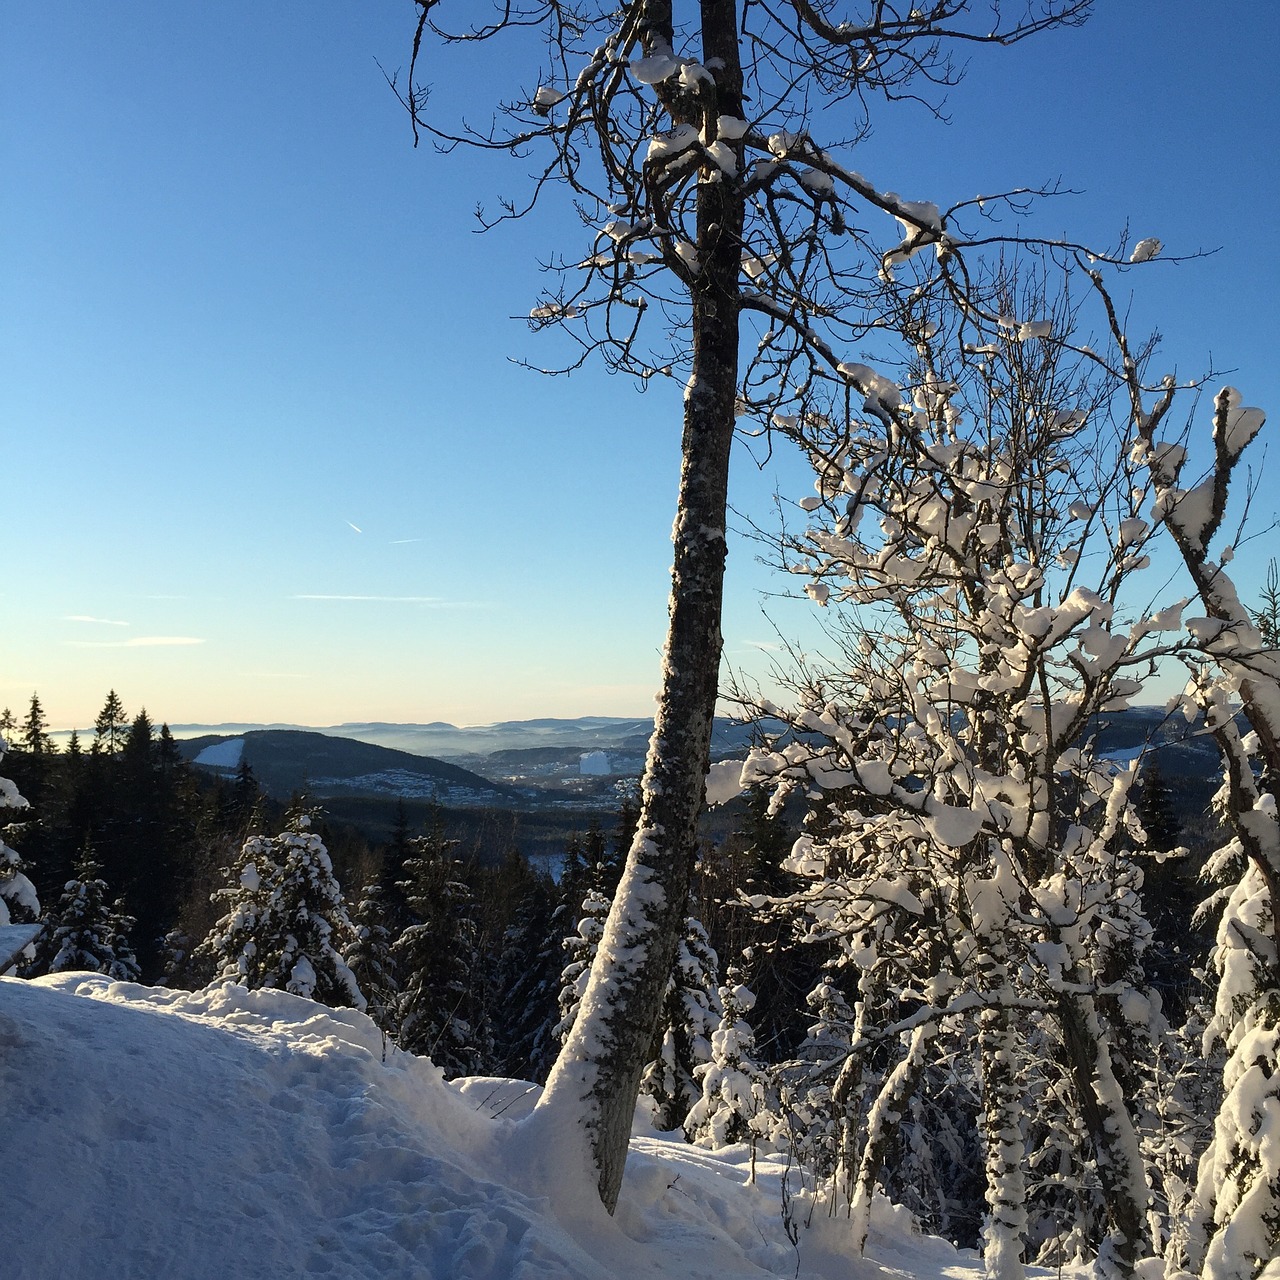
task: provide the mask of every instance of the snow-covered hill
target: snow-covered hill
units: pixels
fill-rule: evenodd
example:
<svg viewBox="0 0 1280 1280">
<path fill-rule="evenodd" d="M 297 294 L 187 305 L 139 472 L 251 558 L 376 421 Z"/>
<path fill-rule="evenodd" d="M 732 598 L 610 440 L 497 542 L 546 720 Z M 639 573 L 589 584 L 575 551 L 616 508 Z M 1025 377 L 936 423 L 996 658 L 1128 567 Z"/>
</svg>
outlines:
<svg viewBox="0 0 1280 1280">
<path fill-rule="evenodd" d="M 963 1280 L 977 1265 L 942 1242 L 912 1236 L 906 1217 L 882 1204 L 872 1239 L 881 1265 L 848 1257 L 842 1221 L 818 1209 L 795 1249 L 788 1241 L 779 1214 L 779 1166 L 764 1163 L 751 1186 L 744 1161 L 721 1158 L 655 1135 L 635 1137 L 616 1219 L 547 1157 L 548 1142 L 517 1119 L 527 1100 L 499 1082 L 445 1082 L 429 1061 L 386 1048 L 373 1024 L 358 1012 L 333 1011 L 285 993 L 225 987 L 196 995 L 115 983 L 96 975 L 66 974 L 27 982 L 0 978 L 0 1172 L 4 1178 L 5 1280 L 91 1277 L 97 1280 L 261 1280 L 316 1276 L 394 1280 L 754 1280 L 769 1275 L 872 1280 L 889 1272 Z"/>
</svg>

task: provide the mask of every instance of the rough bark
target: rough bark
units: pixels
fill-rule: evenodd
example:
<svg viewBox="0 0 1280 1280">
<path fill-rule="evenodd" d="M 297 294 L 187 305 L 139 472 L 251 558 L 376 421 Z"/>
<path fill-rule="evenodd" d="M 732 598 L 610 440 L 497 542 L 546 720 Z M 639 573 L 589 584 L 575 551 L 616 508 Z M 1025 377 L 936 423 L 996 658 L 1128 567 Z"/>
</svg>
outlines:
<svg viewBox="0 0 1280 1280">
<path fill-rule="evenodd" d="M 577 1020 L 548 1081 L 543 1106 L 567 1103 L 581 1109 L 597 1171 L 600 1197 L 611 1214 L 616 1207 L 638 1088 L 684 924 L 718 688 L 729 459 L 738 383 L 739 307 L 738 282 L 744 205 L 735 185 L 710 172 L 701 175 L 697 194 L 698 272 L 692 286 L 692 371 L 685 395 L 681 477 L 673 535 L 674 561 L 659 705 L 644 774 L 640 821 Z M 703 64 L 715 68 L 717 114 L 737 116 L 741 111 L 742 79 L 733 0 L 703 0 Z"/>
</svg>

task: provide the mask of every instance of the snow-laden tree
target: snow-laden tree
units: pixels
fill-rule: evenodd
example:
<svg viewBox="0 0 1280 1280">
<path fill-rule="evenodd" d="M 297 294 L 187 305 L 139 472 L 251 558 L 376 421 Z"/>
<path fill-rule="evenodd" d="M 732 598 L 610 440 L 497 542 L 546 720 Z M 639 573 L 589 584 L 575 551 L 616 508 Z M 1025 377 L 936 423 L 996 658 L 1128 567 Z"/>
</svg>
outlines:
<svg viewBox="0 0 1280 1280">
<path fill-rule="evenodd" d="M 684 1120 L 684 1131 L 691 1142 L 714 1150 L 745 1141 L 754 1145 L 769 1124 L 768 1117 L 778 1111 L 770 1074 L 757 1059 L 754 1033 L 747 1019 L 755 1003 L 754 993 L 740 981 L 740 971 L 731 967 L 719 992 L 722 1014 L 719 1024 L 712 1034 L 710 1059 L 695 1071 L 702 1092 Z"/>
<path fill-rule="evenodd" d="M 233 981 L 250 988 L 278 988 L 333 1007 L 365 1008 L 366 1001 L 345 958 L 356 937 L 322 837 L 311 829 L 312 817 L 302 809 L 291 814 L 286 829 L 273 837 L 251 836 L 246 840 L 234 865 L 227 870 L 228 885 L 214 896 L 227 903 L 229 908 L 197 950 L 214 963 L 214 982 Z"/>
<path fill-rule="evenodd" d="M 0 925 L 32 922 L 40 917 L 40 904 L 36 890 L 26 872 L 26 865 L 17 850 L 7 844 L 6 837 L 12 838 L 19 824 L 7 821 L 0 825 Z M 29 804 L 10 779 L 0 777 L 0 817 L 7 817 L 11 812 L 28 810 Z M 0 762 L 7 751 L 7 742 L 0 736 Z"/>
<path fill-rule="evenodd" d="M 233 862 L 224 871 L 226 885 L 212 894 L 212 901 L 225 904 L 226 910 L 195 949 L 194 958 L 197 966 L 209 971 L 212 982 L 234 982 L 253 990 L 265 985 L 264 949 L 259 945 L 271 918 L 271 899 L 274 885 L 280 875 L 279 851 L 273 838 L 252 834 L 245 839 Z"/>
<path fill-rule="evenodd" d="M 604 923 L 610 908 L 610 900 L 596 889 L 588 889 L 581 906 L 574 933 L 562 939 L 565 958 L 560 977 L 558 1004 L 560 1018 L 552 1033 L 562 1044 L 567 1040 L 577 1018 L 581 1000 L 589 980 L 592 966 L 604 929 Z"/>
<path fill-rule="evenodd" d="M 1172 375 L 1151 387 L 1127 347 L 1117 311 L 1102 273 L 1094 268 L 1090 278 L 1109 315 L 1112 339 L 1121 351 L 1135 434 L 1133 457 L 1146 471 L 1154 494 L 1151 517 L 1172 535 L 1205 615 L 1185 620 L 1198 656 L 1181 702 L 1189 719 L 1202 715 L 1220 750 L 1225 775 L 1220 800 L 1234 840 L 1217 858 L 1220 866 L 1234 856 L 1243 871 L 1223 910 L 1214 957 L 1220 985 L 1207 1039 L 1225 1044 L 1224 1093 L 1212 1144 L 1201 1160 L 1189 1247 L 1191 1264 L 1213 1280 L 1245 1280 L 1273 1270 L 1280 1253 L 1280 940 L 1280 833 L 1276 789 L 1280 774 L 1280 657 L 1266 623 L 1243 604 L 1229 568 L 1244 527 L 1226 528 L 1232 489 L 1244 484 L 1246 512 L 1254 482 L 1239 480 L 1244 459 L 1265 426 L 1264 410 L 1245 405 L 1239 390 L 1225 386 L 1214 396 L 1208 468 L 1199 471 L 1193 458 L 1199 441 L 1167 426 L 1180 387 Z"/>
<path fill-rule="evenodd" d="M 723 1015 L 718 986 L 718 958 L 700 921 L 690 915 L 678 949 L 675 966 L 667 988 L 663 1014 L 655 1039 L 656 1050 L 642 1076 L 640 1094 L 650 1099 L 655 1127 L 668 1131 L 681 1126 L 702 1091 L 696 1082 L 699 1070 L 711 1061 L 711 1039 Z"/>
<path fill-rule="evenodd" d="M 118 981 L 137 981 L 140 972 L 129 936 L 135 920 L 126 913 L 122 900 L 109 901 L 107 884 L 99 875 L 101 868 L 94 858 L 91 848 L 86 844 L 74 868 L 73 878 L 66 883 L 57 903 L 49 915 L 45 931 L 37 943 L 37 954 L 29 973 L 55 973 L 67 971 L 85 971 L 102 973 Z"/>
<path fill-rule="evenodd" d="M 835 612 L 841 652 L 829 669 L 800 672 L 794 709 L 762 705 L 802 735 L 787 745 L 755 752 L 742 780 L 767 779 L 826 798 L 828 827 L 798 841 L 786 866 L 810 884 L 796 899 L 816 940 L 835 940 L 858 977 L 863 1030 L 854 1039 L 846 1080 L 859 1080 L 867 1052 L 896 1045 L 897 1061 L 885 1062 L 849 1176 L 851 1202 L 867 1204 L 883 1157 L 874 1151 L 927 1066 L 941 1019 L 963 1014 L 971 1023 L 980 1065 L 987 1190 L 984 1254 L 990 1276 L 1019 1276 L 1027 1234 L 1027 1150 L 1023 1020 L 1027 1010 L 1051 1016 L 1107 1211 L 1108 1240 L 1094 1242 L 1107 1266 L 1130 1273 L 1146 1248 L 1149 1189 L 1118 1050 L 1160 1033 L 1159 1002 L 1145 991 L 1139 961 L 1150 932 L 1141 913 L 1140 829 L 1129 794 L 1137 773 L 1099 758 L 1092 745 L 1098 726 L 1140 692 L 1154 660 L 1179 645 L 1180 605 L 1151 610 L 1144 578 L 1152 485 L 1129 447 L 1138 429 L 1118 341 L 1100 351 L 1082 341 L 1067 262 L 1062 281 L 998 273 L 957 304 L 923 269 L 898 291 L 898 361 L 886 344 L 880 394 L 859 405 L 836 399 L 785 424 L 810 454 L 816 493 L 798 501 L 808 525 L 785 536 L 783 556 L 814 602 Z"/>
<path fill-rule="evenodd" d="M 867 1 L 838 14 L 810 0 L 743 6 L 724 0 L 677 6 L 670 0 L 552 0 L 537 6 L 450 9 L 444 0 L 415 0 L 419 12 L 407 82 L 399 89 L 419 135 L 537 158 L 532 196 L 505 203 L 499 219 L 519 216 L 554 184 L 565 186 L 590 230 L 562 253 L 563 275 L 531 311 L 533 325 L 562 327 L 573 346 L 572 366 L 597 351 L 610 367 L 642 378 L 680 376 L 686 385 L 669 617 L 658 710 L 644 777 L 640 819 L 583 1009 L 548 1081 L 533 1124 L 580 1120 L 603 1202 L 612 1211 L 621 1181 L 634 1103 L 682 930 L 717 695 L 729 456 L 739 407 L 767 422 L 791 403 L 806 404 L 815 378 L 828 377 L 856 401 L 878 404 L 887 386 L 853 351 L 885 316 L 879 274 L 923 251 L 935 259 L 950 288 L 965 291 L 966 258 L 1008 235 L 982 215 L 998 211 L 1002 198 L 944 210 L 924 199 L 906 200 L 854 171 L 854 145 L 869 127 L 870 103 L 925 96 L 958 77 L 947 50 L 1008 43 L 1086 16 L 1089 0 L 1033 0 L 1007 21 L 997 6 L 950 0 L 921 9 Z M 427 93 L 415 77 L 438 44 L 505 39 L 546 53 L 490 129 L 447 129 L 427 117 Z M 740 359 L 744 339 L 754 344 L 755 355 Z"/>
</svg>

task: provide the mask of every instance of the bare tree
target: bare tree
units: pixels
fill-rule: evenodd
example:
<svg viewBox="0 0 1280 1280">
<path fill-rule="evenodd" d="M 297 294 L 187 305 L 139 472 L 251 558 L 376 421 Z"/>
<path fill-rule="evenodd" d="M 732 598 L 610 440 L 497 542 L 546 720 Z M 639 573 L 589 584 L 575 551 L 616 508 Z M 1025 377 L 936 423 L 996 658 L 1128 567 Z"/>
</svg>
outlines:
<svg viewBox="0 0 1280 1280">
<path fill-rule="evenodd" d="M 895 267 L 924 252 L 937 263 L 935 287 L 963 297 L 967 286 L 966 252 L 1000 242 L 1000 227 L 985 220 L 1028 194 L 1020 192 L 947 210 L 882 189 L 845 163 L 869 127 L 873 100 L 933 100 L 959 77 L 949 51 L 987 44 L 1004 45 L 1087 16 L 1090 0 L 1024 0 L 1010 20 L 996 4 L 941 0 L 921 6 L 882 0 L 837 5 L 830 0 L 707 0 L 678 6 L 667 0 L 596 4 L 588 0 L 500 0 L 481 18 L 472 7 L 450 27 L 445 0 L 416 0 L 419 12 L 407 82 L 398 89 L 419 134 L 446 148 L 462 144 L 540 158 L 529 195 L 504 205 L 492 222 L 521 216 L 554 183 L 569 189 L 587 229 L 585 248 L 558 263 L 557 283 L 531 312 L 534 326 L 560 326 L 579 347 L 571 367 L 593 354 L 637 378 L 687 375 L 669 616 L 658 711 L 646 767 L 639 827 L 578 1019 L 553 1072 L 539 1108 L 582 1120 L 604 1205 L 616 1205 L 636 1092 L 684 919 L 717 692 L 729 455 L 739 410 L 769 419 L 805 407 L 823 384 L 876 414 L 892 388 L 853 354 L 883 324 L 883 284 Z M 547 59 L 537 79 L 486 128 L 446 128 L 431 119 L 417 73 L 432 43 L 542 39 Z M 755 350 L 741 361 L 744 338 Z"/>
</svg>

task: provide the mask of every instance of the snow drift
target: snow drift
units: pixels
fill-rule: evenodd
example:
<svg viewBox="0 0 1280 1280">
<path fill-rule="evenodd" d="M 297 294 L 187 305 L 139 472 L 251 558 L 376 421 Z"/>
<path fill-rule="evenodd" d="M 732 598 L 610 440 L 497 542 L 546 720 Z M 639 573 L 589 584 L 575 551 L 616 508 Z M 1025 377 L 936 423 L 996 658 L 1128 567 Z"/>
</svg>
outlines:
<svg viewBox="0 0 1280 1280">
<path fill-rule="evenodd" d="M 716 1156 L 657 1135 L 635 1136 L 617 1216 L 609 1219 L 587 1186 L 538 1184 L 558 1172 L 516 1117 L 530 1104 L 509 1082 L 446 1082 L 430 1061 L 394 1050 L 362 1013 L 331 1010 L 283 992 L 224 986 L 193 994 L 113 982 L 101 976 L 73 973 L 26 981 L 0 978 L 0 1162 L 5 1182 L 6 1278 L 32 1280 L 55 1276 L 182 1280 L 297 1276 L 404 1277 L 419 1280 L 625 1280 L 659 1277 L 741 1280 L 769 1275 L 873 1279 L 883 1268 L 849 1256 L 847 1223 L 818 1209 L 796 1248 L 788 1241 L 779 1212 L 779 1167 L 763 1162 L 751 1186 L 743 1149 Z M 959 1275 L 978 1266 L 941 1242 L 912 1236 L 907 1216 L 881 1204 L 873 1243 L 886 1263 L 916 1275 Z"/>
</svg>

